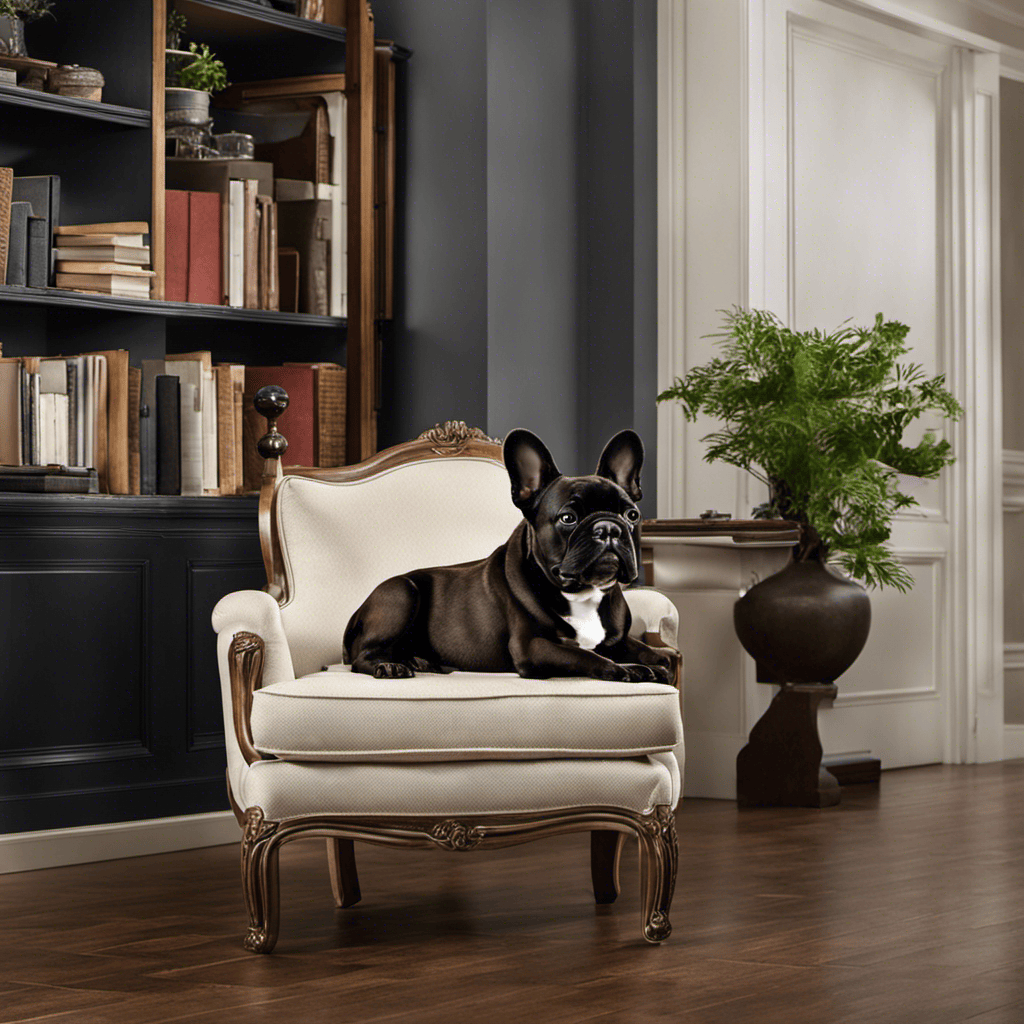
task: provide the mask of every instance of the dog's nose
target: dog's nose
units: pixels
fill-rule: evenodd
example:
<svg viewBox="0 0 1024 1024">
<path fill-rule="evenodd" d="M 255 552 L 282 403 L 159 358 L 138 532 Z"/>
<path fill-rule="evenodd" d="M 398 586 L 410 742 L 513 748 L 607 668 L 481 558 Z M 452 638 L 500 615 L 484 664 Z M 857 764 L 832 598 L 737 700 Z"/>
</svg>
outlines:
<svg viewBox="0 0 1024 1024">
<path fill-rule="evenodd" d="M 622 530 L 620 525 L 610 520 L 598 520 L 593 527 L 593 535 L 596 539 L 606 543 L 618 539 L 622 538 Z"/>
</svg>

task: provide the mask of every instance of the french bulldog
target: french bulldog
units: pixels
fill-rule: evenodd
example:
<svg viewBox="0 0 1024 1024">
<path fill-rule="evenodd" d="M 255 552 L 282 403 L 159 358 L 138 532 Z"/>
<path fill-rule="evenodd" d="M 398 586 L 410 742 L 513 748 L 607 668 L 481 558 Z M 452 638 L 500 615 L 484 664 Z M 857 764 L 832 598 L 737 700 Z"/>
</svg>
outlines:
<svg viewBox="0 0 1024 1024">
<path fill-rule="evenodd" d="M 524 517 L 507 542 L 481 561 L 410 571 L 379 584 L 350 619 L 344 635 L 343 658 L 355 671 L 381 678 L 412 677 L 418 671 L 516 672 L 523 677 L 583 676 L 612 681 L 670 681 L 671 657 L 630 636 L 631 613 L 620 589 L 638 577 L 640 549 L 642 441 L 632 429 L 619 432 L 606 445 L 594 475 L 563 477 L 541 439 L 526 429 L 514 429 L 504 440 L 503 457 L 510 478 L 512 500 Z"/>
</svg>

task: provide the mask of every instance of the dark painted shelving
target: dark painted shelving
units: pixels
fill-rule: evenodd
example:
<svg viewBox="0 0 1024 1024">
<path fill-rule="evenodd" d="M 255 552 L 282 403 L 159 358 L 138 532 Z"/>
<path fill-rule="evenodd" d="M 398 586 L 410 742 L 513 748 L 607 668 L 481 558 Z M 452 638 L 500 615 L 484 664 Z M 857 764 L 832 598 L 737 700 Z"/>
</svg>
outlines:
<svg viewBox="0 0 1024 1024">
<path fill-rule="evenodd" d="M 18 86 L 0 85 L 0 106 L 15 106 L 62 115 L 88 119 L 113 125 L 148 129 L 151 124 L 151 114 L 149 110 L 140 109 L 64 96 L 22 88 Z"/>
<path fill-rule="evenodd" d="M 347 326 L 346 318 L 319 315 L 221 306 L 127 298 L 114 296 L 87 294 L 54 288 L 31 288 L 11 286 L 0 286 L 0 302 L 66 307 L 143 314 L 154 316 L 272 324 L 286 326 L 300 326 L 337 328 Z"/>
</svg>

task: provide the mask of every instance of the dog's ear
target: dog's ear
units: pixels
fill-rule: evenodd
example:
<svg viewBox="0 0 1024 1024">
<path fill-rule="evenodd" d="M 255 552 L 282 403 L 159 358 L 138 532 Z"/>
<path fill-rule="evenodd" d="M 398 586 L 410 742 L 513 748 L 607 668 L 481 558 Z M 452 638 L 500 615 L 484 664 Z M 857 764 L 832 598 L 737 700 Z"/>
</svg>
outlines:
<svg viewBox="0 0 1024 1024">
<path fill-rule="evenodd" d="M 610 479 L 623 488 L 634 501 L 641 500 L 640 471 L 643 463 L 644 449 L 640 438 L 632 429 L 624 429 L 609 440 L 600 458 L 596 472 L 600 476 Z"/>
<path fill-rule="evenodd" d="M 561 475 L 544 443 L 534 433 L 522 428 L 516 428 L 506 436 L 503 446 L 503 458 L 510 477 L 513 503 L 523 511 L 549 483 Z"/>
</svg>

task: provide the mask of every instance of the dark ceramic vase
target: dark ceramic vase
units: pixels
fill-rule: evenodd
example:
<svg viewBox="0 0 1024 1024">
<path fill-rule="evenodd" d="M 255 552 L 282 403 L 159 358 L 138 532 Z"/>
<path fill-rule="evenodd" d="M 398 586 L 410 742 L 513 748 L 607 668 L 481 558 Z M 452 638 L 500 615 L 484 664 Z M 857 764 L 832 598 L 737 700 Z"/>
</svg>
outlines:
<svg viewBox="0 0 1024 1024">
<path fill-rule="evenodd" d="M 863 649 L 869 633 L 871 617 L 870 599 L 862 585 L 833 571 L 816 557 L 802 561 L 791 560 L 783 569 L 752 587 L 734 606 L 734 623 L 741 644 L 757 662 L 757 681 L 769 683 L 831 683 L 851 666 Z"/>
</svg>

